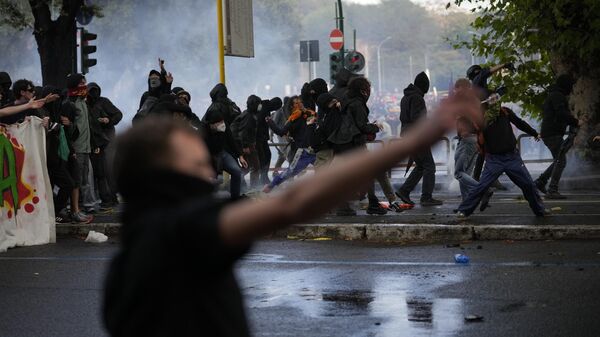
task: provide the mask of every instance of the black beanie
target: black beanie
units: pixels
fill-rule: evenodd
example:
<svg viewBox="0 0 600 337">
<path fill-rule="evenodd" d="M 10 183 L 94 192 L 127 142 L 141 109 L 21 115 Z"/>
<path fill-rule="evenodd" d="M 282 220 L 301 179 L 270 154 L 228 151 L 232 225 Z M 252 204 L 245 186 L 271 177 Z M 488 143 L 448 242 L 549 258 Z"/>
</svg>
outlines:
<svg viewBox="0 0 600 337">
<path fill-rule="evenodd" d="M 72 89 L 77 88 L 83 79 L 85 78 L 84 75 L 80 74 L 81 73 L 77 73 L 75 74 L 71 74 L 67 76 L 66 83 L 68 89 Z"/>
<path fill-rule="evenodd" d="M 154 74 L 155 75 L 160 76 L 162 77 L 160 72 L 156 70 L 151 70 L 149 73 L 148 77 L 149 77 Z"/>
<path fill-rule="evenodd" d="M 182 91 L 186 91 L 181 87 L 176 87 L 172 89 L 172 93 L 176 95 L 180 92 Z"/>
<path fill-rule="evenodd" d="M 423 94 L 427 93 L 429 90 L 430 85 L 430 81 L 426 73 L 425 72 L 421 72 L 416 76 L 414 81 L 414 85 L 423 92 Z"/>
<path fill-rule="evenodd" d="M 213 124 L 224 120 L 224 118 L 221 112 L 217 109 L 209 109 L 206 113 L 204 117 L 204 121 L 210 124 Z"/>
</svg>

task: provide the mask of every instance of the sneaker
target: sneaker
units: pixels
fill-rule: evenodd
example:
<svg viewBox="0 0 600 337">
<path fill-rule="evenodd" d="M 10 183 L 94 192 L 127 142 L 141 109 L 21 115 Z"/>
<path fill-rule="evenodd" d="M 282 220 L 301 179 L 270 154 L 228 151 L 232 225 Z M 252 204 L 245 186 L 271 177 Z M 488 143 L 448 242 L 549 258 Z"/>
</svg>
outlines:
<svg viewBox="0 0 600 337">
<path fill-rule="evenodd" d="M 81 212 L 77 212 L 79 213 L 75 213 L 71 214 L 72 223 L 87 224 L 93 221 L 94 217 L 90 215 L 87 215 Z"/>
<path fill-rule="evenodd" d="M 536 216 L 539 217 L 543 217 L 552 215 L 552 213 L 550 209 L 545 208 L 542 213 L 536 213 Z"/>
<path fill-rule="evenodd" d="M 459 210 L 456 214 L 458 219 L 461 220 L 465 220 L 469 217 L 466 214 L 460 211 Z"/>
<path fill-rule="evenodd" d="M 383 215 L 387 214 L 387 210 L 382 207 L 381 207 L 378 202 L 377 204 L 370 204 L 368 208 L 367 209 L 367 214 L 372 215 Z"/>
<path fill-rule="evenodd" d="M 409 194 L 408 194 L 401 190 L 400 190 L 396 192 L 395 191 L 396 196 L 401 199 L 402 202 L 406 204 L 410 204 L 413 205 L 415 204 L 410 198 Z"/>
<path fill-rule="evenodd" d="M 55 218 L 56 225 L 57 224 L 67 224 L 72 222 L 71 218 L 70 217 L 60 216 L 62 215 L 57 215 Z"/>
<path fill-rule="evenodd" d="M 344 207 L 336 210 L 336 215 L 339 216 L 355 216 L 357 215 L 356 211 L 349 207 Z"/>
<path fill-rule="evenodd" d="M 546 183 L 541 182 L 540 180 L 536 180 L 534 183 L 537 189 L 544 194 L 546 194 L 548 193 L 546 187 Z"/>
<path fill-rule="evenodd" d="M 567 199 L 567 197 L 561 194 L 557 191 L 551 191 L 547 193 L 546 192 L 545 198 L 547 199 L 560 200 Z"/>
<path fill-rule="evenodd" d="M 489 189 L 484 195 L 481 201 L 480 209 L 480 213 L 481 212 L 485 211 L 489 206 L 490 208 L 489 204 L 490 200 L 494 193 L 495 192 L 491 189 Z"/>
<path fill-rule="evenodd" d="M 389 204 L 389 209 L 397 213 L 403 212 L 404 210 L 401 205 L 397 202 L 393 202 Z"/>
<path fill-rule="evenodd" d="M 422 198 L 420 202 L 421 206 L 436 206 L 443 205 L 443 201 L 435 199 L 430 197 L 430 198 L 423 199 Z"/>
</svg>

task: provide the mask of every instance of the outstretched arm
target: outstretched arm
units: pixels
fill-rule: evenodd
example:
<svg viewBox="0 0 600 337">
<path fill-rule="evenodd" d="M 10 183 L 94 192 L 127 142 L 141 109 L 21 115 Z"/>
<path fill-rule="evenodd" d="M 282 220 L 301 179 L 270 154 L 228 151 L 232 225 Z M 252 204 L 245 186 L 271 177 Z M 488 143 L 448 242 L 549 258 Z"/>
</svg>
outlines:
<svg viewBox="0 0 600 337">
<path fill-rule="evenodd" d="M 348 155 L 328 168 L 321 171 L 312 177 L 303 180 L 293 185 L 280 195 L 259 202 L 247 201 L 231 205 L 223 210 L 220 217 L 220 228 L 222 237 L 225 242 L 232 245 L 246 244 L 274 230 L 315 218 L 349 198 L 357 191 L 371 183 L 375 176 L 392 167 L 404 158 L 435 143 L 453 124 L 458 113 L 468 111 L 469 117 L 473 120 L 481 119 L 480 104 L 476 96 L 471 93 L 468 97 L 450 99 L 441 106 L 435 117 L 419 124 L 399 142 L 395 142 L 380 150 L 371 152 L 363 151 Z"/>
<path fill-rule="evenodd" d="M 24 104 L 16 106 L 11 106 L 1 109 L 0 110 L 0 117 L 3 117 L 16 114 L 30 109 L 38 109 L 44 106 L 44 105 L 46 101 L 45 99 L 35 100 L 31 99 L 27 104 Z"/>
</svg>

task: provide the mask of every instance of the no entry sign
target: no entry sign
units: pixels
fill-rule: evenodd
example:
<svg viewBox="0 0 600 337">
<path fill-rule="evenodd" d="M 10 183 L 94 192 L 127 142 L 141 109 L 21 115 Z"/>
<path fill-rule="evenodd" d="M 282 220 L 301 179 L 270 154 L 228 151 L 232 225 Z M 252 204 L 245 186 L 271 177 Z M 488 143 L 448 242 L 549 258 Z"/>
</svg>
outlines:
<svg viewBox="0 0 600 337">
<path fill-rule="evenodd" d="M 343 33 L 342 31 L 338 29 L 334 29 L 330 34 L 330 43 L 331 47 L 335 50 L 339 50 L 343 47 L 344 43 L 344 38 Z"/>
</svg>

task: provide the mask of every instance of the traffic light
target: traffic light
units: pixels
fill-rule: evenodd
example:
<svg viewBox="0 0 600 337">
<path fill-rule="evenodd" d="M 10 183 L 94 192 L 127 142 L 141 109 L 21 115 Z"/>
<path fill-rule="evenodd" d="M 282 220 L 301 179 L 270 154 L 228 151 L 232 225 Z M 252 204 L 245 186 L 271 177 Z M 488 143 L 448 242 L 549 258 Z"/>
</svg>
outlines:
<svg viewBox="0 0 600 337">
<path fill-rule="evenodd" d="M 347 69 L 353 73 L 357 73 L 364 69 L 366 61 L 364 55 L 359 52 L 354 51 L 350 51 L 346 56 L 345 63 Z"/>
<path fill-rule="evenodd" d="M 80 38 L 81 43 L 80 46 L 80 68 L 82 74 L 86 74 L 89 72 L 89 68 L 97 64 L 97 60 L 93 58 L 90 58 L 90 54 L 95 53 L 98 47 L 91 45 L 89 45 L 89 41 L 96 40 L 98 34 L 93 34 L 82 28 Z"/>
<path fill-rule="evenodd" d="M 335 52 L 331 54 L 330 55 L 330 83 L 334 85 L 336 81 L 335 80 L 336 76 L 338 73 L 343 67 L 343 60 L 342 56 L 340 52 Z"/>
</svg>

